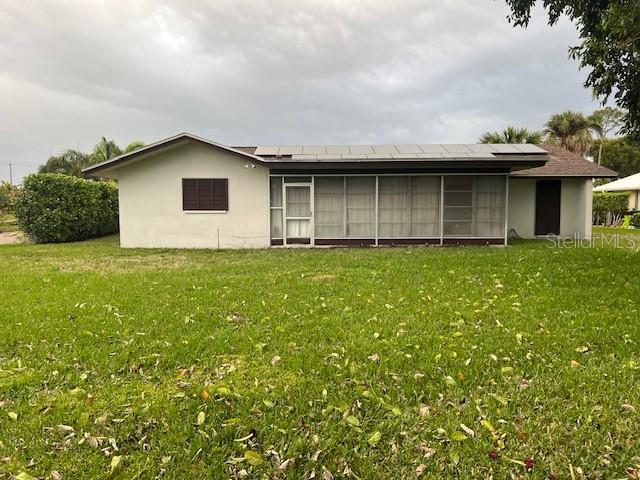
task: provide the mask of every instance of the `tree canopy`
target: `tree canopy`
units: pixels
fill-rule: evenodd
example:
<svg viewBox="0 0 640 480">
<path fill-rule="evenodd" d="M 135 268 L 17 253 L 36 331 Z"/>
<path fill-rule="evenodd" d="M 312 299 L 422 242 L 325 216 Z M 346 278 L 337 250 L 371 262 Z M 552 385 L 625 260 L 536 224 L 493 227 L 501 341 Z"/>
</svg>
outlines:
<svg viewBox="0 0 640 480">
<path fill-rule="evenodd" d="M 526 128 L 519 128 L 511 126 L 507 126 L 503 131 L 488 132 L 481 136 L 479 140 L 480 143 L 523 143 L 540 144 L 544 139 L 545 133 L 541 131 L 530 130 Z"/>
<path fill-rule="evenodd" d="M 545 125 L 546 126 L 547 140 L 551 142 L 556 143 L 569 150 L 576 153 L 583 154 L 587 152 L 591 144 L 592 139 L 590 131 L 592 124 L 591 120 L 579 112 L 570 111 L 566 111 L 553 115 Z"/>
<path fill-rule="evenodd" d="M 625 108 L 624 121 L 624 133 L 630 134 L 636 137 L 640 136 L 640 1 L 633 0 L 542 0 L 542 4 L 548 14 L 548 23 L 553 26 L 562 14 L 566 15 L 577 24 L 581 43 L 570 48 L 571 56 L 579 60 L 581 68 L 589 68 L 589 73 L 585 82 L 585 87 L 590 88 L 595 96 L 606 102 L 609 97 L 613 96 L 618 106 Z M 538 0 L 505 0 L 511 11 L 508 20 L 517 26 L 527 26 L 531 18 L 531 11 Z"/>
<path fill-rule="evenodd" d="M 619 177 L 625 177 L 640 172 L 640 145 L 628 137 L 619 137 L 621 138 L 609 139 L 602 141 L 602 155 L 601 164 L 618 172 Z M 591 147 L 590 153 L 595 156 L 600 149 L 600 142 L 598 139 Z"/>
<path fill-rule="evenodd" d="M 82 177 L 82 170 L 92 165 L 108 160 L 124 153 L 128 153 L 144 146 L 144 142 L 137 140 L 130 143 L 123 150 L 112 140 L 102 137 L 100 141 L 95 145 L 91 154 L 87 154 L 76 150 L 69 149 L 59 155 L 52 156 L 42 165 L 38 169 L 38 173 L 60 173 L 78 177 Z"/>
</svg>

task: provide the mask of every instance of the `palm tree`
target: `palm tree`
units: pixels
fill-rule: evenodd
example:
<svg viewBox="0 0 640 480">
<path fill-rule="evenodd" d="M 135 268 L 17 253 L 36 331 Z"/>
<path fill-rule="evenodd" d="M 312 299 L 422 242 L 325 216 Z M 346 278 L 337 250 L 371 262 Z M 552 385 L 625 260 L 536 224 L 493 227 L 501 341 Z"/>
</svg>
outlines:
<svg viewBox="0 0 640 480">
<path fill-rule="evenodd" d="M 506 143 L 528 143 L 537 144 L 542 143 L 545 133 L 542 131 L 536 131 L 525 128 L 518 128 L 511 126 L 506 126 L 508 127 L 500 132 L 488 132 L 481 136 L 479 140 L 480 143 L 495 143 L 499 144 Z"/>
<path fill-rule="evenodd" d="M 103 136 L 100 141 L 95 146 L 93 151 L 91 155 L 93 163 L 100 163 L 109 160 L 114 157 L 121 155 L 123 152 L 113 140 L 108 140 Z"/>
<path fill-rule="evenodd" d="M 92 160 L 90 156 L 76 150 L 68 149 L 60 155 L 50 157 L 45 164 L 41 165 L 38 170 L 39 173 L 59 173 L 78 177 L 82 176 L 82 170 L 92 164 Z"/>
<path fill-rule="evenodd" d="M 592 115 L 587 118 L 592 123 L 591 129 L 595 134 L 599 141 L 597 161 L 600 165 L 603 151 L 604 142 L 607 138 L 608 134 L 613 132 L 618 133 L 621 127 L 624 123 L 624 111 L 618 108 L 610 107 L 604 107 L 604 108 L 594 111 Z"/>
<path fill-rule="evenodd" d="M 553 115 L 546 124 L 547 141 L 561 145 L 562 147 L 579 154 L 584 155 L 588 150 L 592 140 L 591 134 L 592 122 L 580 112 L 566 111 L 561 113 Z"/>
<path fill-rule="evenodd" d="M 135 150 L 137 150 L 145 146 L 144 142 L 140 140 L 136 140 L 131 142 L 125 147 L 123 153 L 129 153 Z"/>
</svg>

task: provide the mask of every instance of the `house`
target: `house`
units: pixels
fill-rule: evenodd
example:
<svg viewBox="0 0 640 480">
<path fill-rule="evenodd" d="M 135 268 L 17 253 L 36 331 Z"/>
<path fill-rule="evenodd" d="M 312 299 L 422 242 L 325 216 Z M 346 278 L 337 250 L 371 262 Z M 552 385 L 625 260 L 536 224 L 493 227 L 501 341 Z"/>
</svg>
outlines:
<svg viewBox="0 0 640 480">
<path fill-rule="evenodd" d="M 605 184 L 595 188 L 594 191 L 603 192 L 625 191 L 630 193 L 629 200 L 629 211 L 636 211 L 640 210 L 640 173 L 638 173 L 633 175 Z"/>
<path fill-rule="evenodd" d="M 520 144 L 426 145 L 340 145 L 229 147 L 185 132 L 84 170 L 87 175 L 117 179 L 119 190 L 121 246 L 126 247 L 234 248 L 281 245 L 505 244 L 511 229 L 524 238 L 549 235 L 590 237 L 591 229 L 592 177 L 614 177 L 616 173 L 557 147 Z"/>
</svg>

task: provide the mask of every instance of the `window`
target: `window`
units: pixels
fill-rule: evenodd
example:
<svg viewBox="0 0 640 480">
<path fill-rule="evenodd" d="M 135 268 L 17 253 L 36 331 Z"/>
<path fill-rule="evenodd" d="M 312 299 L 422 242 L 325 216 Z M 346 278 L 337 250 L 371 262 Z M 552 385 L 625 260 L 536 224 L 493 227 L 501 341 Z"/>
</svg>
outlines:
<svg viewBox="0 0 640 480">
<path fill-rule="evenodd" d="M 345 177 L 316 177 L 314 185 L 315 193 L 314 205 L 315 209 L 315 236 L 318 238 L 343 238 L 345 235 L 345 198 L 344 194 L 345 184 Z"/>
<path fill-rule="evenodd" d="M 271 227 L 271 238 L 276 239 L 283 239 L 283 196 L 282 177 L 270 177 L 270 197 Z"/>
<path fill-rule="evenodd" d="M 445 236 L 472 236 L 473 209 L 473 177 L 469 176 L 447 176 L 444 180 L 444 229 L 443 231 Z"/>
<path fill-rule="evenodd" d="M 379 181 L 379 236 L 383 238 L 424 237 L 438 237 L 439 231 L 440 177 L 426 176 L 406 176 L 390 177 L 380 176 Z"/>
<path fill-rule="evenodd" d="M 482 237 L 502 237 L 504 233 L 506 194 L 506 182 L 504 176 L 447 176 L 444 181 L 445 185 L 444 198 L 444 236 L 449 237 L 465 236 Z"/>
<path fill-rule="evenodd" d="M 376 183 L 375 177 L 346 177 L 346 237 L 353 238 L 371 238 L 375 235 Z"/>
<path fill-rule="evenodd" d="M 228 179 L 224 178 L 218 178 L 214 179 L 182 179 L 183 210 L 188 211 L 196 211 L 200 210 L 211 211 L 228 211 Z"/>
</svg>

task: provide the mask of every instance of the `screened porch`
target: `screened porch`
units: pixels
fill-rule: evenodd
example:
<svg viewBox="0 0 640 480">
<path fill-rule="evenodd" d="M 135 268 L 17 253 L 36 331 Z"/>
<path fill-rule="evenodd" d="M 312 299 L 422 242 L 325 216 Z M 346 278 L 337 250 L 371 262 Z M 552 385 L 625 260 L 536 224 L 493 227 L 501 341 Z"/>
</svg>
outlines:
<svg viewBox="0 0 640 480">
<path fill-rule="evenodd" d="M 272 245 L 306 244 L 317 245 L 345 244 L 364 245 L 395 244 L 504 243 L 506 237 L 507 175 L 328 175 L 324 176 L 270 176 L 270 225 Z"/>
</svg>

